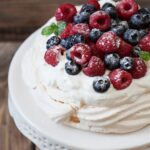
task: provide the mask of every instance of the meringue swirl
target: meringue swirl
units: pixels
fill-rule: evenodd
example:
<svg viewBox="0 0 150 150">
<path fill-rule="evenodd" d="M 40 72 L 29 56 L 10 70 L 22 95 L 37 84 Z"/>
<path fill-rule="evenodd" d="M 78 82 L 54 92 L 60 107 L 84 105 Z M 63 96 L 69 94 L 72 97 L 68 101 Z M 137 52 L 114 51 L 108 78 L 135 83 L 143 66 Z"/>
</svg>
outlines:
<svg viewBox="0 0 150 150">
<path fill-rule="evenodd" d="M 33 93 L 36 102 L 41 109 L 53 120 L 60 123 L 71 126 L 81 129 L 90 131 L 94 132 L 109 133 L 127 133 L 131 132 L 136 131 L 150 124 L 150 86 L 149 82 L 150 80 L 150 62 L 147 63 L 148 67 L 148 71 L 145 77 L 137 80 L 133 80 L 132 84 L 127 88 L 123 90 L 119 91 L 116 90 L 111 86 L 109 90 L 105 93 L 97 93 L 93 90 L 92 86 L 93 80 L 97 77 L 91 77 L 85 76 L 82 72 L 75 76 L 71 76 L 67 74 L 64 67 L 66 62 L 65 56 L 62 56 L 59 63 L 55 68 L 47 64 L 44 59 L 44 55 L 46 50 L 45 46 L 47 41 L 50 37 L 45 37 L 40 34 L 43 27 L 37 31 L 35 40 L 30 49 L 26 53 L 22 61 L 22 76 L 24 81 L 29 87 Z M 55 18 L 51 18 L 44 26 L 51 24 L 52 22 L 56 22 Z M 100 1 L 101 6 L 107 2 L 112 2 L 115 6 L 115 2 L 108 0 Z M 80 6 L 76 8 L 80 10 Z"/>
</svg>

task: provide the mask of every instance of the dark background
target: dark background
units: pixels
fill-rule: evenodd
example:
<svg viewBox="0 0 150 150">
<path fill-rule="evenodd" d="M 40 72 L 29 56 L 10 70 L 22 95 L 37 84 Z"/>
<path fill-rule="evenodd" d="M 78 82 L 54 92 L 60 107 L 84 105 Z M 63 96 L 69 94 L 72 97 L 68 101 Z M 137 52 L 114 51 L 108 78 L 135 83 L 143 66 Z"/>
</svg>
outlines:
<svg viewBox="0 0 150 150">
<path fill-rule="evenodd" d="M 0 0 L 0 40 L 23 40 L 30 34 L 35 30 L 44 24 L 50 17 L 54 15 L 55 10 L 57 6 L 61 3 L 67 2 L 76 4 L 80 4 L 86 2 L 86 0 Z M 150 7 L 150 0 L 136 0 L 143 6 L 145 6 Z"/>
</svg>

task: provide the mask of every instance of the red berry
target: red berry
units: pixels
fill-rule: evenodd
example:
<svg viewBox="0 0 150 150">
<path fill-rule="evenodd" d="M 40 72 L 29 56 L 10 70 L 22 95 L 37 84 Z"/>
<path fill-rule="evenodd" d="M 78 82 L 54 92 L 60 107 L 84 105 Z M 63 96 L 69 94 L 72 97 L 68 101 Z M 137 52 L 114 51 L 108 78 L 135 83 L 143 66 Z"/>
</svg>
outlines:
<svg viewBox="0 0 150 150">
<path fill-rule="evenodd" d="M 120 46 L 120 47 L 117 52 L 118 53 L 120 57 L 130 56 L 133 48 L 131 45 L 122 40 Z"/>
<path fill-rule="evenodd" d="M 59 59 L 61 55 L 62 53 L 63 55 L 64 50 L 65 49 L 60 46 L 52 46 L 51 48 L 46 51 L 44 58 L 47 63 L 48 64 L 53 66 L 54 67 L 59 63 Z"/>
<path fill-rule="evenodd" d="M 120 47 L 121 40 L 114 32 L 110 31 L 109 32 L 105 32 L 98 40 L 96 44 L 97 49 L 100 51 L 104 53 L 112 53 L 118 50 Z"/>
<path fill-rule="evenodd" d="M 100 5 L 97 0 L 88 0 L 88 2 L 86 3 L 94 5 L 97 10 L 101 9 L 100 8 Z"/>
<path fill-rule="evenodd" d="M 73 25 L 72 23 L 69 23 L 66 27 L 64 31 L 60 34 L 61 39 L 63 39 L 67 38 L 72 35 L 73 35 L 72 31 Z"/>
<path fill-rule="evenodd" d="M 91 51 L 90 47 L 88 45 L 81 43 L 75 45 L 71 48 L 70 52 L 71 58 L 78 64 L 83 65 L 88 63 L 90 59 L 92 54 Z"/>
<path fill-rule="evenodd" d="M 147 71 L 147 67 L 145 63 L 142 59 L 138 58 L 133 58 L 133 67 L 131 71 L 131 73 L 133 77 L 133 78 L 138 79 L 145 76 L 145 75 Z"/>
<path fill-rule="evenodd" d="M 116 8 L 118 12 L 118 15 L 123 19 L 127 20 L 131 18 L 131 16 L 135 14 L 136 12 L 137 14 L 138 8 L 138 4 L 134 1 L 136 0 L 122 0 L 118 2 Z"/>
<path fill-rule="evenodd" d="M 64 4 L 60 5 L 58 9 L 56 10 L 55 15 L 57 21 L 61 21 L 72 22 L 73 21 L 73 17 L 76 15 L 77 11 L 74 5 L 67 3 L 69 4 Z"/>
<path fill-rule="evenodd" d="M 141 39 L 139 43 L 139 47 L 144 51 L 146 51 L 150 52 L 150 34 L 147 35 L 143 38 Z"/>
<path fill-rule="evenodd" d="M 89 23 L 91 28 L 97 28 L 103 31 L 109 29 L 111 24 L 111 20 L 109 16 L 106 12 L 102 11 L 98 11 L 94 13 L 90 16 L 90 18 Z"/>
<path fill-rule="evenodd" d="M 120 90 L 127 88 L 131 83 L 132 81 L 132 77 L 130 73 L 121 69 L 116 69 L 109 73 L 110 80 L 112 84 L 115 89 Z"/>
<path fill-rule="evenodd" d="M 99 58 L 95 56 L 92 56 L 87 66 L 88 67 L 83 68 L 83 71 L 86 75 L 91 77 L 96 76 L 100 76 L 104 75 L 105 71 L 105 69 L 103 61 Z"/>
<path fill-rule="evenodd" d="M 88 25 L 88 24 L 83 23 L 79 23 L 79 24 L 74 25 L 72 29 L 72 32 L 75 34 L 79 33 L 83 35 L 84 36 L 86 37 L 84 38 L 88 38 L 90 33 L 90 29 Z"/>
<path fill-rule="evenodd" d="M 96 56 L 102 59 L 104 59 L 104 54 L 100 51 L 98 50 L 95 43 L 94 42 L 90 42 L 88 43 L 91 49 L 93 57 L 94 56 Z"/>
</svg>

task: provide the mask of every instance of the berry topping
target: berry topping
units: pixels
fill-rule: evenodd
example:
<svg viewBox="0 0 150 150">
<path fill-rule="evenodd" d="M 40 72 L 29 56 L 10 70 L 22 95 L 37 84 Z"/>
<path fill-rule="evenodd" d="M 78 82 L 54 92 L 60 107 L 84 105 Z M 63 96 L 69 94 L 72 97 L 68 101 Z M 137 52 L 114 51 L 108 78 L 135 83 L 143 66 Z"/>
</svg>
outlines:
<svg viewBox="0 0 150 150">
<path fill-rule="evenodd" d="M 97 0 L 88 0 L 88 2 L 87 3 L 95 6 L 95 7 L 98 11 L 100 9 L 100 5 Z"/>
<path fill-rule="evenodd" d="M 147 71 L 147 67 L 145 63 L 142 59 L 138 58 L 133 58 L 133 67 L 131 71 L 130 71 L 133 77 L 133 78 L 138 79 L 144 77 Z"/>
<path fill-rule="evenodd" d="M 124 70 L 120 69 L 115 69 L 117 70 L 114 70 L 109 74 L 110 80 L 112 84 L 115 89 L 120 90 L 127 88 L 131 83 L 132 82 L 132 78 L 131 74 Z"/>
<path fill-rule="evenodd" d="M 106 12 L 102 11 L 98 11 L 94 13 L 90 16 L 90 20 L 89 23 L 92 28 L 97 28 L 103 31 L 109 29 L 111 24 L 111 20 L 109 16 Z"/>
<path fill-rule="evenodd" d="M 111 28 L 112 28 L 118 25 L 118 21 L 114 19 L 111 19 Z"/>
<path fill-rule="evenodd" d="M 133 47 L 129 44 L 122 40 L 120 44 L 120 47 L 117 52 L 121 58 L 126 56 L 130 56 L 132 51 L 132 49 Z"/>
<path fill-rule="evenodd" d="M 128 71 L 132 69 L 133 65 L 133 59 L 130 57 L 125 57 L 120 60 L 120 65 L 121 69 Z"/>
<path fill-rule="evenodd" d="M 129 28 L 129 25 L 127 21 L 120 21 L 119 24 L 120 25 L 124 26 L 126 30 Z"/>
<path fill-rule="evenodd" d="M 141 39 L 139 43 L 139 47 L 144 51 L 146 51 L 150 52 L 150 34 L 147 35 L 143 38 Z"/>
<path fill-rule="evenodd" d="M 132 29 L 128 29 L 124 34 L 124 40 L 132 45 L 137 45 L 140 40 L 140 35 L 138 30 Z"/>
<path fill-rule="evenodd" d="M 87 66 L 88 67 L 83 68 L 83 71 L 86 75 L 91 77 L 96 76 L 101 76 L 105 73 L 105 69 L 103 61 L 99 58 L 95 56 L 92 56 Z"/>
<path fill-rule="evenodd" d="M 61 40 L 60 38 L 56 36 L 52 36 L 47 42 L 46 48 L 49 49 L 51 46 L 58 45 L 60 44 Z"/>
<path fill-rule="evenodd" d="M 82 23 L 88 23 L 90 15 L 90 13 L 86 12 L 81 12 L 81 13 L 75 16 L 74 17 L 74 22 L 75 24 Z"/>
<path fill-rule="evenodd" d="M 105 32 L 98 40 L 96 44 L 98 50 L 104 53 L 112 53 L 118 50 L 120 46 L 121 40 L 114 32 L 108 31 L 110 32 Z"/>
<path fill-rule="evenodd" d="M 88 45 L 81 43 L 75 45 L 71 48 L 70 53 L 72 60 L 74 60 L 77 64 L 84 65 L 88 63 L 91 57 L 92 53 L 90 47 Z"/>
<path fill-rule="evenodd" d="M 126 30 L 124 26 L 123 25 L 119 25 L 114 27 L 110 30 L 112 31 L 118 35 L 118 36 L 122 36 Z"/>
<path fill-rule="evenodd" d="M 71 59 L 70 50 L 67 50 L 66 53 L 66 59 L 69 60 L 73 60 Z"/>
<path fill-rule="evenodd" d="M 99 77 L 95 79 L 93 83 L 93 87 L 95 91 L 101 93 L 105 92 L 109 89 L 110 85 L 110 82 L 108 77 Z"/>
<path fill-rule="evenodd" d="M 135 57 L 139 57 L 140 51 L 141 53 L 141 48 L 139 46 L 135 46 L 134 48 L 133 46 L 132 55 Z"/>
<path fill-rule="evenodd" d="M 144 27 L 146 28 L 150 26 L 150 14 L 145 14 L 143 15 L 144 23 Z"/>
<path fill-rule="evenodd" d="M 65 29 L 60 35 L 61 39 L 63 39 L 67 38 L 72 35 L 74 34 L 72 34 L 72 30 L 73 24 L 71 23 L 69 23 Z"/>
<path fill-rule="evenodd" d="M 68 61 L 65 65 L 65 69 L 68 74 L 71 75 L 75 75 L 79 74 L 81 70 L 81 66 L 72 61 Z"/>
<path fill-rule="evenodd" d="M 82 12 L 86 12 L 91 14 L 95 12 L 96 11 L 96 7 L 92 4 L 84 4 L 81 9 L 80 14 Z"/>
<path fill-rule="evenodd" d="M 77 11 L 74 5 L 70 4 L 61 4 L 63 5 L 59 5 L 61 6 L 56 10 L 55 15 L 57 21 L 62 21 L 71 22 L 72 21 L 74 16 L 76 15 Z"/>
<path fill-rule="evenodd" d="M 96 42 L 103 33 L 103 32 L 96 28 L 95 28 L 93 29 L 92 29 L 90 33 L 90 37 L 91 41 Z"/>
<path fill-rule="evenodd" d="M 114 53 L 110 54 L 105 55 L 104 61 L 107 68 L 107 69 L 111 70 L 115 69 L 119 67 L 120 58 L 118 54 Z"/>
<path fill-rule="evenodd" d="M 73 26 L 72 31 L 74 34 L 80 33 L 81 34 L 84 36 L 86 37 L 84 38 L 88 38 L 90 33 L 90 29 L 88 25 L 89 24 L 79 23 L 81 24 L 77 24 Z"/>
<path fill-rule="evenodd" d="M 131 16 L 138 12 L 138 4 L 134 1 L 136 0 L 122 0 L 118 2 L 116 8 L 118 12 L 118 14 L 122 19 L 126 19 L 126 20 L 130 19 Z"/>
<path fill-rule="evenodd" d="M 54 67 L 59 63 L 59 59 L 61 55 L 62 53 L 63 55 L 64 49 L 60 46 L 52 46 L 51 48 L 46 51 L 44 58 L 47 64 L 48 64 Z"/>
<path fill-rule="evenodd" d="M 102 10 L 109 14 L 110 17 L 115 19 L 116 18 L 118 17 L 117 12 L 115 6 L 109 3 L 105 3 L 107 4 L 104 4 Z"/>
</svg>

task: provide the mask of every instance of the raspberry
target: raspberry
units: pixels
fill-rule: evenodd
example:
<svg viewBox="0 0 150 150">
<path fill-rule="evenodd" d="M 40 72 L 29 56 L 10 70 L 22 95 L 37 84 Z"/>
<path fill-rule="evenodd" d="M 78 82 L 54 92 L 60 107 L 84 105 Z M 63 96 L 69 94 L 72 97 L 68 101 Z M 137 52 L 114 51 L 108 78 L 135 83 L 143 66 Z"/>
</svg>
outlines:
<svg viewBox="0 0 150 150">
<path fill-rule="evenodd" d="M 139 46 L 142 50 L 150 52 L 150 32 L 149 34 L 145 36 L 145 37 L 140 40 L 139 45 Z"/>
<path fill-rule="evenodd" d="M 133 0 L 120 0 L 122 1 L 118 2 L 116 8 L 118 12 L 118 15 L 123 19 L 127 20 L 131 18 L 131 16 L 138 12 L 138 4 Z"/>
<path fill-rule="evenodd" d="M 95 43 L 94 42 L 90 42 L 88 43 L 91 49 L 93 57 L 94 56 L 96 56 L 102 59 L 104 59 L 104 54 L 100 51 L 98 50 Z"/>
<path fill-rule="evenodd" d="M 100 5 L 97 0 L 88 0 L 88 2 L 86 3 L 94 5 L 97 10 L 101 9 L 100 8 Z"/>
<path fill-rule="evenodd" d="M 66 27 L 64 31 L 60 34 L 61 39 L 63 39 L 67 38 L 72 35 L 73 35 L 72 31 L 73 25 L 72 23 L 69 23 Z"/>
<path fill-rule="evenodd" d="M 109 32 L 105 32 L 98 40 L 96 44 L 97 49 L 100 51 L 104 53 L 112 53 L 118 50 L 120 47 L 121 40 L 114 32 L 110 31 Z"/>
<path fill-rule="evenodd" d="M 90 27 L 95 28 L 97 28 L 103 31 L 109 29 L 111 24 L 111 20 L 109 16 L 106 12 L 102 11 L 98 11 L 94 13 L 90 16 L 89 25 L 90 23 Z"/>
<path fill-rule="evenodd" d="M 74 25 L 72 29 L 72 32 L 75 34 L 79 33 L 83 35 L 84 36 L 86 37 L 84 38 L 88 38 L 90 33 L 90 29 L 88 25 L 88 24 L 83 23 L 79 23 L 79 24 Z"/>
<path fill-rule="evenodd" d="M 121 69 L 116 69 L 109 73 L 110 80 L 112 84 L 115 89 L 120 90 L 127 88 L 131 83 L 132 82 L 132 78 L 131 74 L 126 71 L 125 71 Z"/>
<path fill-rule="evenodd" d="M 91 51 L 90 47 L 88 45 L 81 43 L 75 45 L 70 49 L 70 53 L 72 60 L 73 60 L 78 64 L 82 65 L 87 64 L 90 59 L 92 54 Z"/>
<path fill-rule="evenodd" d="M 48 64 L 54 67 L 59 63 L 59 59 L 61 55 L 62 53 L 63 55 L 64 49 L 60 46 L 52 46 L 51 48 L 46 51 L 44 58 L 47 63 Z"/>
<path fill-rule="evenodd" d="M 133 78 L 138 79 L 145 76 L 145 75 L 147 71 L 147 67 L 145 63 L 142 59 L 138 58 L 133 58 L 133 67 L 131 71 L 131 73 L 133 77 Z"/>
<path fill-rule="evenodd" d="M 101 76 L 105 73 L 105 69 L 103 61 L 99 58 L 95 56 L 92 56 L 87 66 L 88 67 L 83 68 L 83 71 L 86 75 L 91 77 L 96 76 Z"/>
<path fill-rule="evenodd" d="M 72 22 L 73 21 L 73 17 L 76 15 L 77 11 L 74 5 L 67 3 L 69 4 L 64 4 L 60 5 L 58 9 L 56 10 L 55 15 L 57 21 L 61 21 Z"/>
<path fill-rule="evenodd" d="M 133 48 L 131 45 L 122 40 L 120 46 L 120 47 L 117 52 L 121 58 L 126 56 L 130 56 Z"/>
</svg>

